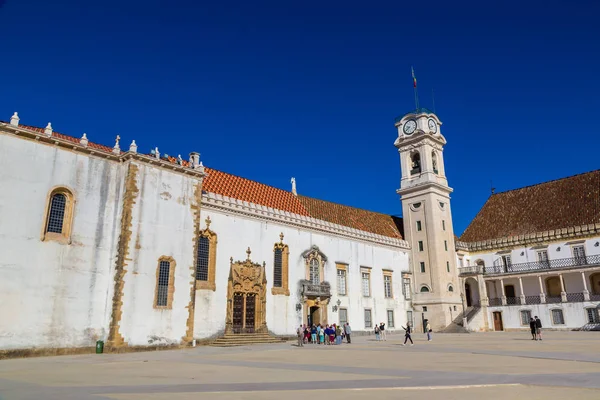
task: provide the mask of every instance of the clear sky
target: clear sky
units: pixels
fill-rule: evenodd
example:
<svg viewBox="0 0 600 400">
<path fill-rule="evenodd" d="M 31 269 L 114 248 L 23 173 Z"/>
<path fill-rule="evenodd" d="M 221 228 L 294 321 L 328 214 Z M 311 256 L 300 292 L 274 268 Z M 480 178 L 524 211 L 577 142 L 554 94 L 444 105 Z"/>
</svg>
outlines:
<svg viewBox="0 0 600 400">
<path fill-rule="evenodd" d="M 300 194 L 395 215 L 402 214 L 396 189 L 400 186 L 399 157 L 393 143 L 396 137 L 393 118 L 415 108 L 409 67 L 415 65 L 421 105 L 432 108 L 431 93 L 435 89 L 435 107 L 448 143 L 445 149 L 446 173 L 453 189 L 452 202 L 456 234 L 460 234 L 490 195 L 490 179 L 499 192 L 600 168 L 600 133 L 598 117 L 600 106 L 600 1 L 449 2 L 445 1 L 313 2 L 106 0 L 0 0 L 0 81 L 0 119 L 6 121 L 17 110 L 24 124 L 44 126 L 50 120 L 55 130 L 78 137 L 85 131 L 91 141 L 112 145 L 118 133 L 125 148 L 133 138 L 144 153 L 158 145 L 161 152 L 175 155 L 198 151 L 207 166 L 290 190 L 290 177 L 295 176 Z"/>
</svg>

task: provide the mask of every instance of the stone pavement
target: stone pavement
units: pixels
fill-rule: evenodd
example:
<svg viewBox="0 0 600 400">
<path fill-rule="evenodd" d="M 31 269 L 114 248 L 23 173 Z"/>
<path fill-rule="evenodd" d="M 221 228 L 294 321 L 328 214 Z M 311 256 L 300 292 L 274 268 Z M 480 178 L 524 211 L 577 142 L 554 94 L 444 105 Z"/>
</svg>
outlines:
<svg viewBox="0 0 600 400">
<path fill-rule="evenodd" d="M 254 400 L 288 400 L 324 397 L 347 400 L 376 398 L 381 399 L 516 399 L 525 398 L 529 400 L 563 398 L 600 399 L 600 332 L 544 332 L 544 341 L 531 341 L 528 333 L 435 334 L 433 342 L 427 342 L 422 335 L 416 335 L 414 347 L 400 347 L 403 335 L 388 335 L 387 342 L 375 342 L 372 337 L 356 337 L 350 345 L 297 347 L 289 343 L 232 348 L 197 347 L 193 349 L 122 354 L 84 355 L 6 360 L 0 362 L 0 399 L 62 399 L 94 400 L 105 399 L 133 400 L 150 399 L 187 400 L 207 396 L 215 400 L 243 399 Z"/>
</svg>

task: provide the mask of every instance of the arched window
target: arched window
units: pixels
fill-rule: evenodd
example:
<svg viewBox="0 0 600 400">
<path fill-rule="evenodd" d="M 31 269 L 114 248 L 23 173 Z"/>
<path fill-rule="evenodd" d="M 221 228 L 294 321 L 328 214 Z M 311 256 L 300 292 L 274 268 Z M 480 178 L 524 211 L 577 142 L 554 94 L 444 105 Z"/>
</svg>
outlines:
<svg viewBox="0 0 600 400">
<path fill-rule="evenodd" d="M 427 286 L 423 286 L 420 288 L 420 292 L 423 293 L 425 293 L 430 292 L 429 288 Z"/>
<path fill-rule="evenodd" d="M 280 235 L 280 242 L 274 245 L 274 259 L 273 282 L 272 295 L 285 295 L 289 296 L 288 276 L 289 254 L 289 249 L 287 245 L 283 243 L 283 232 Z"/>
<path fill-rule="evenodd" d="M 449 285 L 448 288 L 448 292 L 453 292 L 454 290 L 452 285 Z"/>
<path fill-rule="evenodd" d="M 420 155 L 418 152 L 414 152 L 411 156 L 411 175 L 416 174 L 421 172 L 421 164 Z"/>
<path fill-rule="evenodd" d="M 435 151 L 432 151 L 431 157 L 432 155 L 432 160 L 433 172 L 436 174 L 438 174 L 438 164 L 437 155 Z"/>
<path fill-rule="evenodd" d="M 58 187 L 49 192 L 47 203 L 45 221 L 42 236 L 42 240 L 53 240 L 65 243 L 70 243 L 74 202 L 74 197 L 72 193 L 69 189 L 62 187 Z"/>
<path fill-rule="evenodd" d="M 205 221 L 207 228 L 201 231 L 200 232 L 196 244 L 196 289 L 201 289 L 216 290 L 215 280 L 216 260 L 216 254 L 217 236 L 210 228 L 211 221 L 209 216 Z"/>
<path fill-rule="evenodd" d="M 171 309 L 173 300 L 174 284 L 175 260 L 171 257 L 163 256 L 159 258 L 156 276 L 156 285 L 154 307 L 161 309 Z"/>
</svg>

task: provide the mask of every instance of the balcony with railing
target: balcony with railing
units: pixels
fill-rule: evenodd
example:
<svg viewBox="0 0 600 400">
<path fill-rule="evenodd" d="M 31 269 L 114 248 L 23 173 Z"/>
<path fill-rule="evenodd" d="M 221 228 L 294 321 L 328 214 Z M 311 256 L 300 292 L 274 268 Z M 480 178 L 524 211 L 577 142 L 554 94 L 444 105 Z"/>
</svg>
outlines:
<svg viewBox="0 0 600 400">
<path fill-rule="evenodd" d="M 578 292 L 576 293 L 566 293 L 564 298 L 561 296 L 550 296 L 536 295 L 517 297 L 507 297 L 503 299 L 501 298 L 489 298 L 488 302 L 490 307 L 507 306 L 533 305 L 548 304 L 571 303 L 590 301 L 596 301 L 600 300 L 600 295 Z"/>
<path fill-rule="evenodd" d="M 459 275 L 460 277 L 464 277 L 482 274 L 483 273 L 483 269 L 484 267 L 480 265 L 476 265 L 472 266 L 458 267 Z"/>
<path fill-rule="evenodd" d="M 589 256 L 583 256 L 570 258 L 556 259 L 532 262 L 511 264 L 513 263 L 483 267 L 483 274 L 489 276 L 511 274 L 520 274 L 534 272 L 545 272 L 555 270 L 562 270 L 579 268 L 596 267 L 600 266 L 600 255 L 593 255 Z M 482 266 L 470 266 L 459 268 L 459 274 L 463 276 L 481 273 L 477 268 L 482 268 Z"/>
<path fill-rule="evenodd" d="M 331 288 L 329 282 L 324 282 L 317 284 L 311 282 L 307 280 L 301 281 L 301 292 L 302 296 L 309 297 L 307 298 L 319 297 L 323 299 L 331 297 Z"/>
</svg>

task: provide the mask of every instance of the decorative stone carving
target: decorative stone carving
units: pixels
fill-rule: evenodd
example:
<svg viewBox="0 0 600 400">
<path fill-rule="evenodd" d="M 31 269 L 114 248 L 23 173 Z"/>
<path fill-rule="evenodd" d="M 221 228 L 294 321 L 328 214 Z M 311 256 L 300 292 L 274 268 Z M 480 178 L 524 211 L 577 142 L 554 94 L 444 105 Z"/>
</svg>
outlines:
<svg viewBox="0 0 600 400">
<path fill-rule="evenodd" d="M 228 334 L 233 333 L 233 303 L 234 294 L 238 293 L 243 295 L 252 294 L 256 295 L 254 330 L 257 334 L 267 332 L 266 317 L 266 289 L 267 283 L 265 271 L 265 263 L 261 265 L 257 263 L 253 263 L 250 258 L 250 247 L 247 251 L 248 255 L 246 261 L 241 261 L 233 262 L 233 258 L 230 259 L 230 272 L 228 281 L 227 300 L 226 326 L 225 331 Z M 244 315 L 243 321 L 247 321 Z"/>
</svg>

